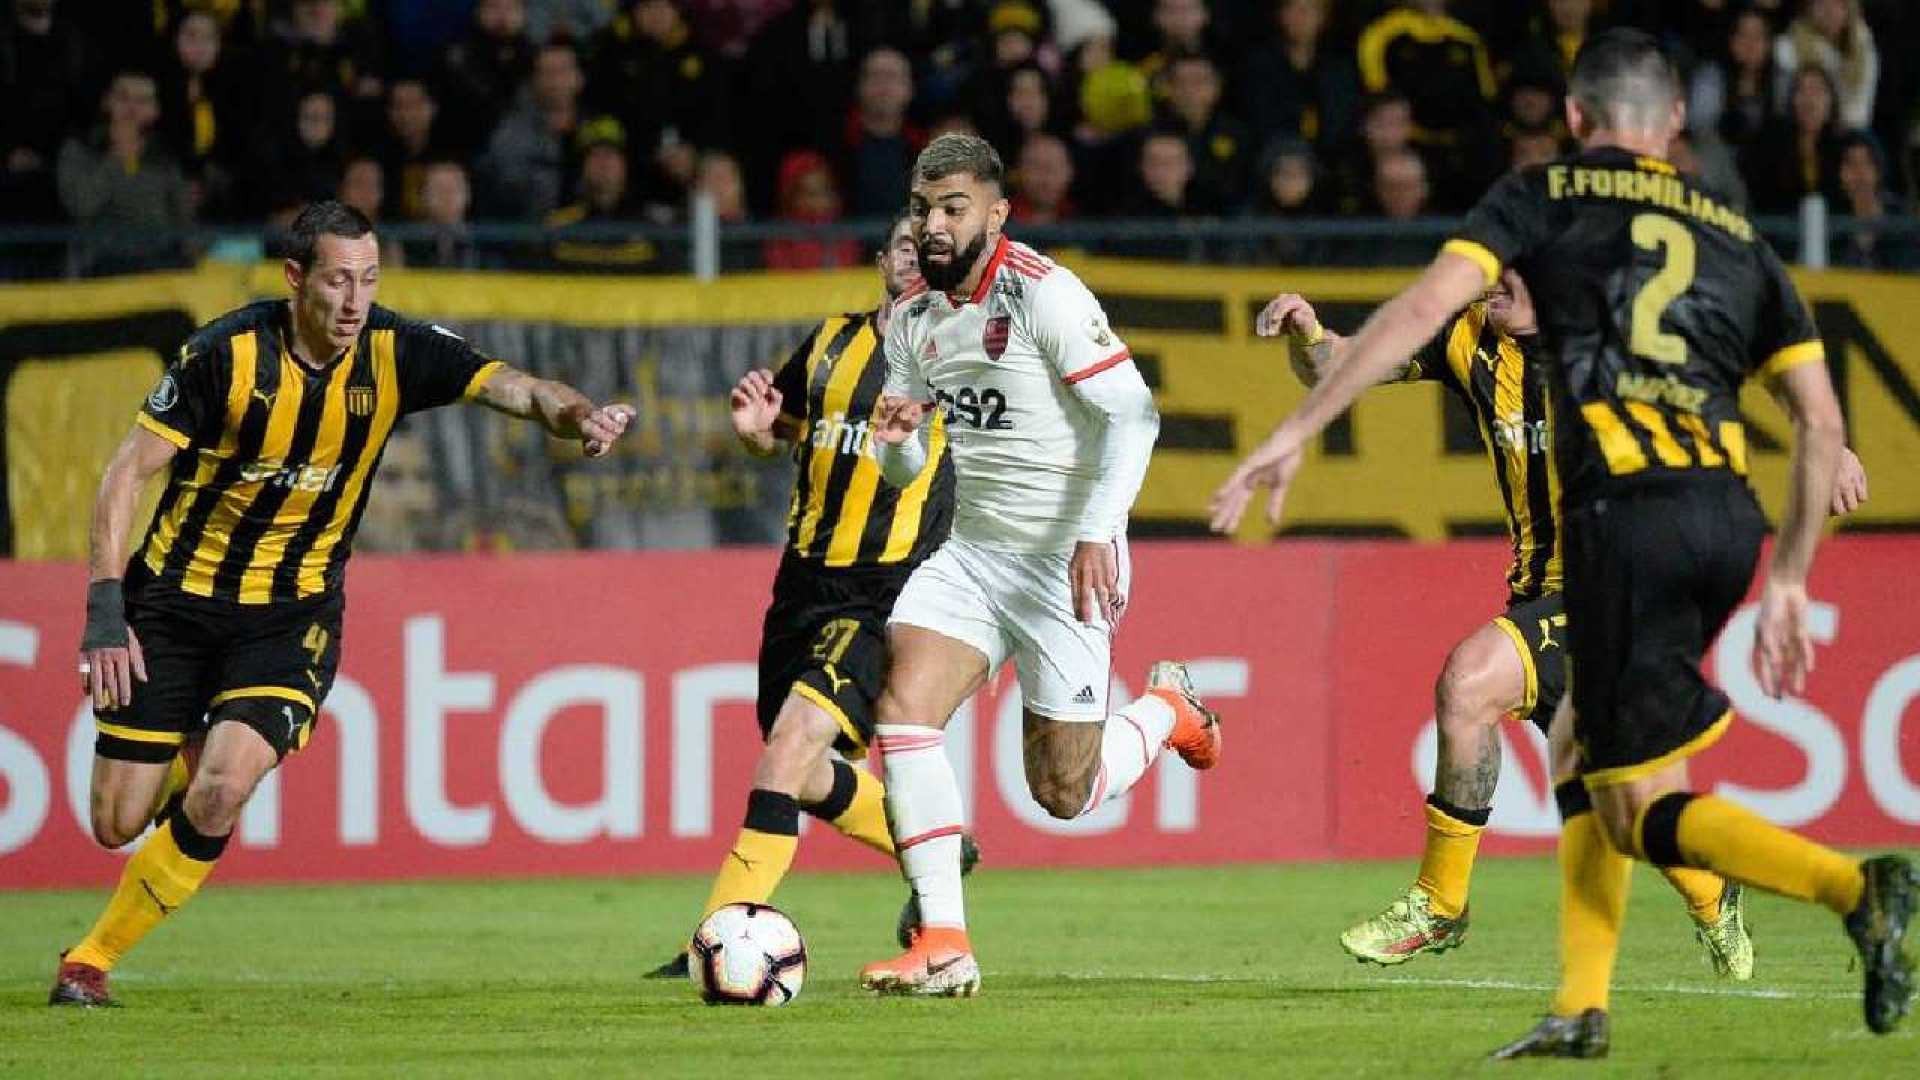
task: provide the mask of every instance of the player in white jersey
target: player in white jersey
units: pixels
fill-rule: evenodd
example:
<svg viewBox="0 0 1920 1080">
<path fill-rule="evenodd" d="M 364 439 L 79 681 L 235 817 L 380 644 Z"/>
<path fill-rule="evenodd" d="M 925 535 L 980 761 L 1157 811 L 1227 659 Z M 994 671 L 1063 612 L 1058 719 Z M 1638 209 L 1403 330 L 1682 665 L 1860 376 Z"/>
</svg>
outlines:
<svg viewBox="0 0 1920 1080">
<path fill-rule="evenodd" d="M 883 992 L 963 997 L 978 991 L 980 973 L 967 937 L 960 871 L 961 800 L 943 741 L 947 718 L 1009 658 L 1015 663 L 1023 696 L 1026 775 L 1034 798 L 1056 818 L 1076 818 L 1132 787 L 1166 745 L 1197 769 L 1214 765 L 1220 744 L 1217 718 L 1198 701 L 1180 663 L 1155 663 L 1144 696 L 1109 715 L 1111 637 L 1127 596 L 1126 518 L 1143 479 L 1159 423 L 1150 392 L 1092 294 L 1071 272 L 1001 234 L 1008 214 L 1001 160 L 989 144 L 974 135 L 946 135 L 929 144 L 916 162 L 909 208 L 924 283 L 899 299 L 884 340 L 889 375 L 875 419 L 876 452 L 889 483 L 907 483 L 928 454 L 928 409 L 941 406 L 957 483 L 954 525 L 946 543 L 915 570 L 894 605 L 889 626 L 891 668 L 877 707 L 876 743 L 882 753 L 897 850 L 920 906 L 922 926 L 906 954 L 862 969 L 862 985 Z"/>
</svg>

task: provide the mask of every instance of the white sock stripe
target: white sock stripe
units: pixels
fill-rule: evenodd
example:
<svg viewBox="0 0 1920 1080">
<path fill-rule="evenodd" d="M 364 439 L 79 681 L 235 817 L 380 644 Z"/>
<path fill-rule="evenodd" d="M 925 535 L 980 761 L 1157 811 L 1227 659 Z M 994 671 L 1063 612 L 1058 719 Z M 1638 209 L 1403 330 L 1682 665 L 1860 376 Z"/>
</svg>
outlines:
<svg viewBox="0 0 1920 1080">
<path fill-rule="evenodd" d="M 1140 740 L 1143 765 L 1143 770 L 1151 764 L 1154 755 L 1151 751 L 1149 741 L 1143 728 L 1131 717 L 1123 713 L 1117 715 L 1124 720 L 1134 729 Z"/>
</svg>

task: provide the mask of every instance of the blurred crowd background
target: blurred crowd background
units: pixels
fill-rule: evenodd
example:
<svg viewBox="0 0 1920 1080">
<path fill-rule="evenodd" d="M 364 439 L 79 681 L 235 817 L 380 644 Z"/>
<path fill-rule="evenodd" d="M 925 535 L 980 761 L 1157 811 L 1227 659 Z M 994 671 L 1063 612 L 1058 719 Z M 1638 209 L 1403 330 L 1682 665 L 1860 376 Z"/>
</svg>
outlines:
<svg viewBox="0 0 1920 1080">
<path fill-rule="evenodd" d="M 1792 214 L 1814 193 L 1837 219 L 1908 222 L 1920 166 L 1920 79 L 1909 61 L 1920 44 L 1920 5 L 1905 0 L 578 0 L 0 0 L 0 218 L 20 236 L 45 238 L 47 226 L 106 226 L 77 261 L 67 249 L 0 244 L 2 273 L 108 273 L 191 261 L 193 227 L 274 225 L 311 198 L 334 194 L 398 229 L 389 259 L 419 266 L 683 270 L 687 259 L 657 232 L 684 223 L 694 191 L 709 194 L 722 224 L 875 222 L 900 207 L 913 154 L 935 133 L 966 128 L 992 139 L 1010 165 L 1017 224 L 1128 220 L 1418 219 L 1461 213 L 1503 169 L 1551 158 L 1568 146 L 1560 103 L 1573 55 L 1597 27 L 1628 23 L 1660 33 L 1684 64 L 1690 107 L 1688 136 L 1673 155 L 1757 215 Z M 780 268 L 852 265 L 866 254 L 853 235 L 831 229 L 770 235 L 741 261 Z M 1920 264 L 1909 230 L 1854 228 L 1831 254 L 1833 264 L 1903 269 Z M 1433 250 L 1431 236 L 1369 243 L 1357 262 L 1416 263 Z M 1341 261 L 1284 235 L 1249 256 L 1295 263 Z M 485 243 L 472 232 L 474 222 L 545 228 L 539 245 Z M 1146 233 L 1132 253 L 1164 254 Z"/>
</svg>

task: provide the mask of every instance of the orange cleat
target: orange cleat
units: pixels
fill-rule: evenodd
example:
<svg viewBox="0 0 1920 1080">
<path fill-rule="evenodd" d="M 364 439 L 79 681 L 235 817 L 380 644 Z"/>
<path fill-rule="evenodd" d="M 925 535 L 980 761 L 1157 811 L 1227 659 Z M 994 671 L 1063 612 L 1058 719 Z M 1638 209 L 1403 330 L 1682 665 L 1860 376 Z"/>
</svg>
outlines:
<svg viewBox="0 0 1920 1080">
<path fill-rule="evenodd" d="M 1175 711 L 1176 723 L 1165 744 L 1177 752 L 1186 764 L 1196 770 L 1210 769 L 1218 763 L 1222 742 L 1219 717 L 1198 699 L 1185 665 L 1175 661 L 1158 661 L 1151 667 L 1147 681 L 1147 691 L 1167 701 Z"/>
<path fill-rule="evenodd" d="M 880 994 L 953 997 L 973 997 L 980 991 L 981 975 L 965 930 L 951 927 L 927 927 L 914 931 L 912 947 L 894 959 L 868 965 L 861 970 L 860 979 L 862 987 Z"/>
</svg>

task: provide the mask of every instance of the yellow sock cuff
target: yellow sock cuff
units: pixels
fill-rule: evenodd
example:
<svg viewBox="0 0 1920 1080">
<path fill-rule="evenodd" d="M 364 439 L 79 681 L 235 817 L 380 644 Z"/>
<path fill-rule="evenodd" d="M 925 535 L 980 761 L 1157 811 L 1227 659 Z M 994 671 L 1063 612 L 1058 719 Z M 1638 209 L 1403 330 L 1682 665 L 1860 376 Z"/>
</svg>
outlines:
<svg viewBox="0 0 1920 1080">
<path fill-rule="evenodd" d="M 1437 801 L 1437 797 L 1429 797 L 1425 804 L 1426 819 L 1429 827 L 1447 836 L 1456 837 L 1476 836 L 1482 832 L 1490 815 L 1490 809 L 1470 810 L 1456 807 Z"/>
</svg>

